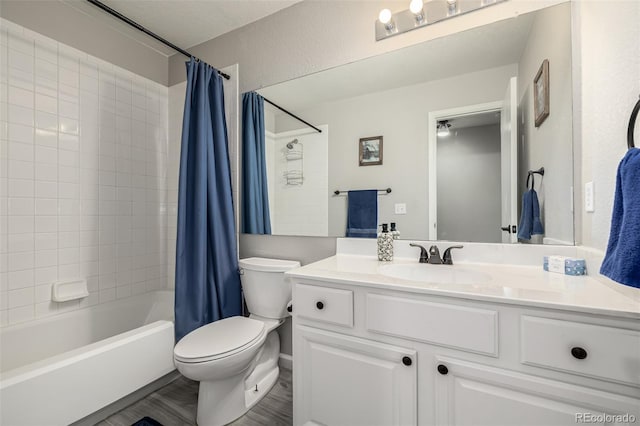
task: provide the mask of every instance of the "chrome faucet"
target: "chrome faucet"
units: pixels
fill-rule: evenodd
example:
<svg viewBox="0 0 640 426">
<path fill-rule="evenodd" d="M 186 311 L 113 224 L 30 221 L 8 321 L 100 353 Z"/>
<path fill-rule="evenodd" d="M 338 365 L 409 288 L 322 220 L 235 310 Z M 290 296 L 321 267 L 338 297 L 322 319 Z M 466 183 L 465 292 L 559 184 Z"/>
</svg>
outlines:
<svg viewBox="0 0 640 426">
<path fill-rule="evenodd" d="M 421 245 L 414 243 L 408 244 L 413 247 L 417 247 L 421 250 L 419 259 L 419 263 L 440 264 L 449 265 L 453 265 L 451 253 L 451 249 L 460 249 L 464 247 L 461 245 L 453 246 L 449 247 L 445 250 L 442 258 L 440 257 L 440 253 L 438 248 L 435 244 L 431 246 L 428 251 Z"/>
</svg>

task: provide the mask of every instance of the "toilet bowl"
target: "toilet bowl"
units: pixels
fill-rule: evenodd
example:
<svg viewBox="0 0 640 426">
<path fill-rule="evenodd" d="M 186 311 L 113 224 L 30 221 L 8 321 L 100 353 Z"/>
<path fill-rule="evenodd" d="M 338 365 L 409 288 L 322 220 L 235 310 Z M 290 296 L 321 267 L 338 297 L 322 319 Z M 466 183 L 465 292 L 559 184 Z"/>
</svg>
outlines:
<svg viewBox="0 0 640 426">
<path fill-rule="evenodd" d="M 286 306 L 291 297 L 291 287 L 283 272 L 300 266 L 299 262 L 257 258 L 241 259 L 239 264 L 243 271 L 242 284 L 248 308 L 251 313 L 249 317 L 235 316 L 208 324 L 193 331 L 182 338 L 174 347 L 174 360 L 177 370 L 186 377 L 200 382 L 198 399 L 197 422 L 199 426 L 217 426 L 229 423 L 242 415 L 267 394 L 277 380 L 279 373 L 278 362 L 280 350 L 280 343 L 276 329 L 287 315 Z"/>
</svg>

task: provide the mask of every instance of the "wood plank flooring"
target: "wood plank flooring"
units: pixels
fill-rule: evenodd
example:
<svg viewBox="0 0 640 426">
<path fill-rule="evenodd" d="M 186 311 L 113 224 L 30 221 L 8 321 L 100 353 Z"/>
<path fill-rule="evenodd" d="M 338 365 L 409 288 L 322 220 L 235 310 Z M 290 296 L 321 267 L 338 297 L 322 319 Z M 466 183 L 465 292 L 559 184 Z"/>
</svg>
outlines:
<svg viewBox="0 0 640 426">
<path fill-rule="evenodd" d="M 173 382 L 99 423 L 98 426 L 129 426 L 147 415 L 165 426 L 191 426 L 196 425 L 196 418 L 198 382 L 181 377 Z M 279 379 L 269 393 L 245 415 L 233 422 L 231 426 L 292 426 L 292 374 L 290 370 L 281 368 Z"/>
</svg>

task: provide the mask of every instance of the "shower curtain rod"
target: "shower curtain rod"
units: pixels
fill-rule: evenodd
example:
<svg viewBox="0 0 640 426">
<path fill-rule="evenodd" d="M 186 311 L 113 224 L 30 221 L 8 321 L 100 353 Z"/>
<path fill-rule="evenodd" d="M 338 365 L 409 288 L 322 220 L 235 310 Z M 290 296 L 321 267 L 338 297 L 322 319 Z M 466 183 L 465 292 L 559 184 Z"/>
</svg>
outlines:
<svg viewBox="0 0 640 426">
<path fill-rule="evenodd" d="M 266 98 L 263 97 L 264 101 L 268 103 L 301 122 L 312 128 L 318 132 L 318 133 L 322 133 L 322 130 L 318 128 L 299 117 L 285 109 L 274 103 Z"/>
<path fill-rule="evenodd" d="M 183 49 L 161 37 L 134 21 L 112 8 L 102 3 L 98 0 L 85 0 L 88 2 L 117 18 L 121 20 L 127 24 L 148 35 L 160 42 L 186 56 L 193 58 L 197 61 L 200 61 L 200 59 Z M 218 74 L 228 80 L 231 79 L 229 75 L 218 70 L 216 70 Z"/>
</svg>

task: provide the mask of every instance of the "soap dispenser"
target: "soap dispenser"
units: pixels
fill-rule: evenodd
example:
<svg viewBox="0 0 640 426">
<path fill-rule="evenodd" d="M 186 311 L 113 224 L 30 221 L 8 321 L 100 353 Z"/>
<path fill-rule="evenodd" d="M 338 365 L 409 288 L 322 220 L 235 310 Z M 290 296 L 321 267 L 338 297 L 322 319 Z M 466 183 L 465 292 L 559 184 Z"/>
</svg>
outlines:
<svg viewBox="0 0 640 426">
<path fill-rule="evenodd" d="M 390 232 L 394 240 L 398 240 L 400 237 L 400 232 L 397 230 L 395 222 L 391 222 L 390 225 Z"/>
<path fill-rule="evenodd" d="M 378 235 L 377 239 L 378 257 L 379 261 L 393 261 L 393 236 L 389 232 L 388 228 L 388 224 L 384 223 L 386 224 L 382 224 L 382 231 Z"/>
</svg>

